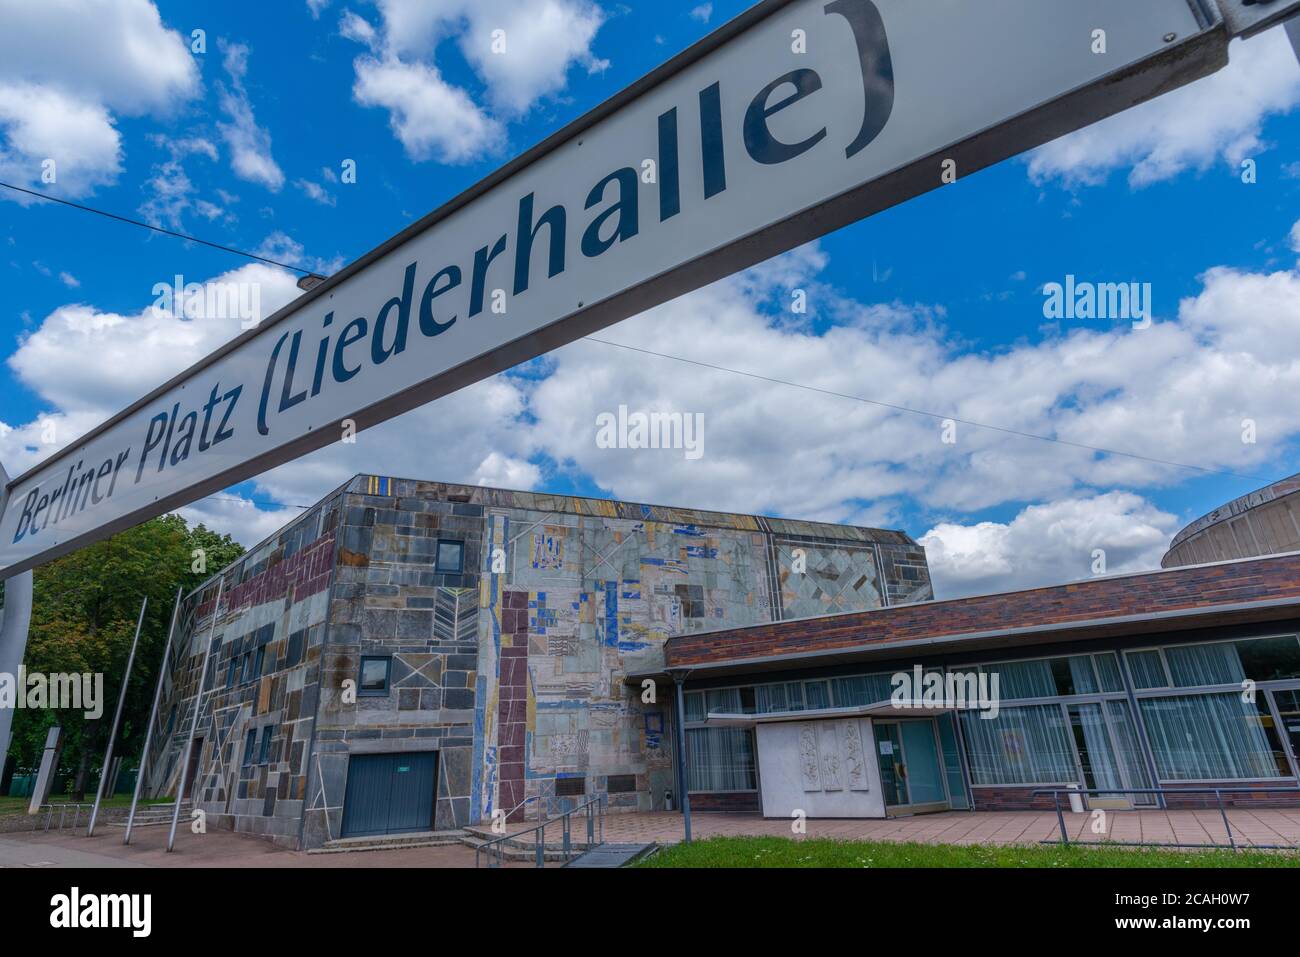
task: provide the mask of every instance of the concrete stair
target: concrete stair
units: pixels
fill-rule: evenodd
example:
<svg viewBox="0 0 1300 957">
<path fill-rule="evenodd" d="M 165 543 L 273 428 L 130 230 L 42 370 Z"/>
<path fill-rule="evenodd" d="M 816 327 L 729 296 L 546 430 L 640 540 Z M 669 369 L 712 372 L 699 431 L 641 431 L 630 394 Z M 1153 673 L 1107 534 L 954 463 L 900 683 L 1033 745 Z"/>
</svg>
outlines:
<svg viewBox="0 0 1300 957">
<path fill-rule="evenodd" d="M 364 836 L 336 839 L 327 842 L 319 848 L 308 849 L 307 853 L 312 854 L 339 853 L 431 847 L 455 845 L 465 843 L 466 835 L 460 830 L 413 832 L 401 834 Z"/>
<path fill-rule="evenodd" d="M 511 836 L 499 844 L 499 852 L 506 860 L 520 862 L 536 862 L 536 834 L 529 833 L 516 838 Z M 465 835 L 464 844 L 476 848 L 503 837 L 491 830 L 490 826 L 472 825 L 464 829 Z M 547 840 L 544 846 L 543 857 L 544 862 L 562 862 L 566 861 L 562 841 L 553 839 L 551 831 L 558 838 L 561 826 L 557 822 L 553 829 L 548 827 Z M 571 837 L 569 859 L 599 845 L 588 845 L 584 840 L 580 840 L 576 827 Z M 585 826 L 580 833 L 585 839 Z"/>
</svg>

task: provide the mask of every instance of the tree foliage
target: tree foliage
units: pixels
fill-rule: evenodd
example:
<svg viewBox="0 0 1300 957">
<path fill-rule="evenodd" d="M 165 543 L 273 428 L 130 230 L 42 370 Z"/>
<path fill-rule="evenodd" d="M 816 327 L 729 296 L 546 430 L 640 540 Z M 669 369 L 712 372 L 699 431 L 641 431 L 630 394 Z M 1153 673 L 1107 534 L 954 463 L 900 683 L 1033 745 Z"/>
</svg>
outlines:
<svg viewBox="0 0 1300 957">
<path fill-rule="evenodd" d="M 143 598 L 148 600 L 115 751 L 118 756 L 134 756 L 141 747 L 178 587 L 187 593 L 243 553 L 239 543 L 200 524 L 191 529 L 178 514 L 156 518 L 37 568 L 34 574 L 32 619 L 24 663 L 28 673 L 87 673 L 103 675 L 102 713 L 95 720 L 74 709 L 17 710 L 11 749 L 20 767 L 34 767 L 39 761 L 48 727 L 60 723 L 64 730 L 63 767 L 77 768 L 74 796 L 85 792 L 88 771 L 102 760 Z"/>
</svg>

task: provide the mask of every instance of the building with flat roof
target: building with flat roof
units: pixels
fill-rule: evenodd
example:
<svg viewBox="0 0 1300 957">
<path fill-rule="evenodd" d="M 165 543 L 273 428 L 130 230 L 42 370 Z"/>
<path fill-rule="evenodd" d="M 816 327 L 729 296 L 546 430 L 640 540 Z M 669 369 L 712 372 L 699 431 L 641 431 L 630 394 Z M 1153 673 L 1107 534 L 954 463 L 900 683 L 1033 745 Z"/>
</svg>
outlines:
<svg viewBox="0 0 1300 957">
<path fill-rule="evenodd" d="M 683 683 L 691 791 L 727 787 L 749 795 L 765 816 L 868 817 L 950 809 L 1052 808 L 1055 798 L 1036 790 L 1072 787 L 1094 792 L 1085 802 L 1097 807 L 1216 805 L 1210 788 L 1228 788 L 1224 803 L 1296 806 L 1300 753 L 1300 553 L 1107 577 L 1036 589 L 704 630 L 674 636 L 666 644 L 663 667 L 629 675 L 632 685 L 647 680 Z"/>
<path fill-rule="evenodd" d="M 553 814 L 599 794 L 616 810 L 663 809 L 681 790 L 673 760 L 672 699 L 624 682 L 628 673 L 660 670 L 668 635 L 904 604 L 933 597 L 923 548 L 902 532 L 361 474 L 184 598 L 171 646 L 154 741 L 143 772 L 148 795 L 175 794 L 180 786 L 213 826 L 264 835 L 288 846 L 314 848 L 337 838 L 450 829 L 491 819 L 496 811 L 513 821 Z M 722 772 L 701 780 L 696 806 L 757 808 L 756 792 Z M 699 736 L 693 768 L 711 761 Z"/>
<path fill-rule="evenodd" d="M 1175 535 L 1161 563 L 1164 568 L 1300 550 L 1300 473 L 1235 499 L 1190 523 Z"/>
</svg>

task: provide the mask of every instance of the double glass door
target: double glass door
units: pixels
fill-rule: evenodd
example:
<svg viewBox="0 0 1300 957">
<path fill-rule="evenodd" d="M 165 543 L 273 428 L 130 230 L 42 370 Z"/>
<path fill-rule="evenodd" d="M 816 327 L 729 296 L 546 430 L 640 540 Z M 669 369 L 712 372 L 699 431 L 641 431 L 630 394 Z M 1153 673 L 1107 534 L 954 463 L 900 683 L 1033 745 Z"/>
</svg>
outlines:
<svg viewBox="0 0 1300 957">
<path fill-rule="evenodd" d="M 873 722 L 879 766 L 886 807 L 914 811 L 947 809 L 950 805 L 946 788 L 938 738 L 933 719 Z"/>
<path fill-rule="evenodd" d="M 1154 805 L 1156 796 L 1125 793 L 1122 789 L 1149 788 L 1151 784 L 1126 702 L 1117 700 L 1065 704 L 1074 743 L 1079 774 L 1085 789 L 1102 791 L 1088 796 L 1089 806 L 1118 808 Z M 1104 788 L 1121 789 L 1107 794 Z"/>
</svg>

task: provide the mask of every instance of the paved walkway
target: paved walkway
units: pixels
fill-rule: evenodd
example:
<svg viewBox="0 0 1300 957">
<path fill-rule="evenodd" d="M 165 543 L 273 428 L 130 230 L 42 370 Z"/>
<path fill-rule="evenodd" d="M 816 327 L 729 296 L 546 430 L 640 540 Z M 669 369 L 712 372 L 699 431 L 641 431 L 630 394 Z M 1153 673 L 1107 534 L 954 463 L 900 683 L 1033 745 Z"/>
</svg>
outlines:
<svg viewBox="0 0 1300 957">
<path fill-rule="evenodd" d="M 88 840 L 81 831 L 17 833 L 0 836 L 0 868 L 156 866 L 175 867 L 474 867 L 474 851 L 464 845 L 334 854 L 309 854 L 284 850 L 257 838 L 219 830 L 196 836 L 181 828 L 175 854 L 165 853 L 166 827 L 137 828 L 131 847 L 121 845 L 121 828 L 109 827 Z M 811 819 L 806 822 L 806 837 L 962 844 L 1029 844 L 1060 837 L 1055 813 L 1050 812 L 949 812 L 883 820 Z M 1090 814 L 1064 815 L 1072 842 L 1139 841 L 1160 844 L 1228 844 L 1218 810 L 1144 811 L 1107 811 L 1108 834 L 1093 834 Z M 1232 810 L 1228 812 L 1238 846 L 1268 844 L 1300 845 L 1300 809 Z M 657 812 L 607 815 L 604 839 L 611 844 L 677 843 L 682 838 L 682 817 L 679 813 Z M 694 837 L 767 835 L 792 837 L 790 821 L 745 815 L 696 812 L 693 816 Z M 506 866 L 528 868 L 531 862 L 511 862 Z M 511 833 L 532 825 L 514 825 Z"/>
<path fill-rule="evenodd" d="M 1032 844 L 1046 839 L 1059 840 L 1058 818 L 1054 812 L 1014 811 L 949 812 L 879 820 L 847 819 L 808 819 L 805 836 L 839 839 L 962 844 Z M 1066 831 L 1074 842 L 1137 841 L 1159 844 L 1229 844 L 1219 810 L 1145 810 L 1107 811 L 1104 823 L 1108 833 L 1092 833 L 1092 815 L 1065 813 Z M 1227 811 L 1237 845 L 1300 845 L 1300 809 L 1237 809 Z M 611 814 L 606 817 L 605 840 L 613 842 L 674 844 L 682 838 L 682 817 L 678 812 Z M 696 813 L 692 816 L 693 837 L 749 835 L 792 836 L 791 822 L 748 815 Z"/>
</svg>

